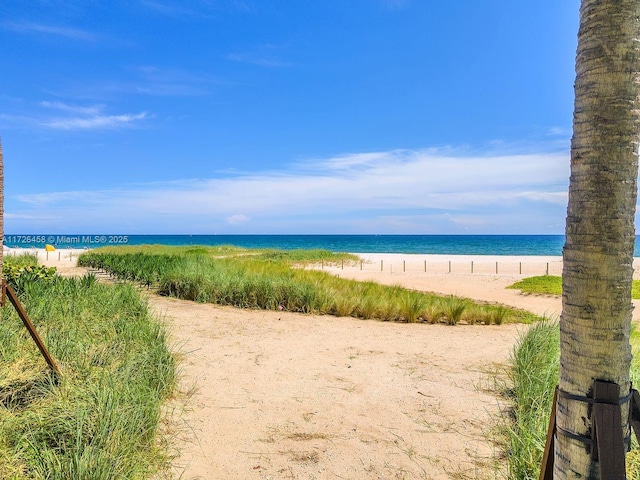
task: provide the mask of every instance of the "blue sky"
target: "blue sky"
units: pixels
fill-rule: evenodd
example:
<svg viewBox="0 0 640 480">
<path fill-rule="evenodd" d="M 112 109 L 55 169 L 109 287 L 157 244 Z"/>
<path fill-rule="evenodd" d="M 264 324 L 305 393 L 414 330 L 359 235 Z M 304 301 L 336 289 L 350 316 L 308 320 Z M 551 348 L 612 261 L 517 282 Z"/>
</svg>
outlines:
<svg viewBox="0 0 640 480">
<path fill-rule="evenodd" d="M 5 162 L 5 233 L 249 233 L 450 233 L 564 233 L 579 0 L 159 0 L 95 1 L 51 0 L 0 2 L 0 126 Z"/>
</svg>

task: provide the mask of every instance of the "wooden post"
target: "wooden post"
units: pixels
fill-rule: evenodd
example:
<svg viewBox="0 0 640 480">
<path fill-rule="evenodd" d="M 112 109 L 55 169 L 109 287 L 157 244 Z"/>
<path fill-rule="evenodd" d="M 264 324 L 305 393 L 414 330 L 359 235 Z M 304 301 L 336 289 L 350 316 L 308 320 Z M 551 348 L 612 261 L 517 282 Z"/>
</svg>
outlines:
<svg viewBox="0 0 640 480">
<path fill-rule="evenodd" d="M 556 417 L 557 393 L 557 389 L 555 390 L 548 428 L 545 447 L 539 479 L 540 480 L 552 480 L 553 476 L 554 450 L 554 439 L 556 427 Z"/>
<path fill-rule="evenodd" d="M 447 262 L 449 263 L 449 269 L 448 273 L 450 274 L 452 269 L 451 268 L 451 261 Z"/>
<path fill-rule="evenodd" d="M 626 451 L 624 443 L 621 418 L 621 408 L 629 408 L 630 423 L 633 428 L 637 439 L 640 426 L 640 409 L 637 404 L 640 399 L 637 391 L 632 391 L 629 407 L 620 403 L 620 387 L 615 383 L 599 380 L 595 380 L 593 388 L 593 402 L 591 412 L 591 443 L 590 448 L 592 459 L 599 463 L 600 475 L 600 480 L 626 480 L 625 465 L 625 457 Z M 557 387 L 554 396 L 539 480 L 553 480 L 554 448 L 556 429 L 556 411 L 558 392 Z"/>
<path fill-rule="evenodd" d="M 424 264 L 424 271 L 426 274 L 427 270 L 427 262 L 425 259 Z"/>
<path fill-rule="evenodd" d="M 380 266 L 381 264 L 380 270 L 382 273 L 383 269 L 383 260 L 381 260 Z"/>
<path fill-rule="evenodd" d="M 61 259 L 61 253 L 62 252 L 58 251 L 58 261 L 62 260 Z"/>
<path fill-rule="evenodd" d="M 621 407 L 618 403 L 620 396 L 620 387 L 614 383 L 595 380 L 594 385 L 593 395 L 596 402 L 593 406 L 592 415 L 592 438 L 594 442 L 591 453 L 593 459 L 600 462 L 601 480 L 625 480 L 625 449 L 623 439 L 621 416 Z"/>
<path fill-rule="evenodd" d="M 363 266 L 363 262 L 361 259 L 360 264 L 360 269 L 362 272 Z"/>
<path fill-rule="evenodd" d="M 407 271 L 406 270 L 406 262 L 407 261 L 403 260 L 403 272 Z"/>
<path fill-rule="evenodd" d="M 474 271 L 474 263 L 475 262 L 471 261 L 471 272 L 473 275 Z"/>
<path fill-rule="evenodd" d="M 11 286 L 3 283 L 2 287 L 3 291 L 3 299 L 4 297 L 5 293 L 16 310 L 24 325 L 33 339 L 45 360 L 51 369 L 55 374 L 59 374 L 60 372 L 53 358 L 48 351 L 42 340 L 38 334 L 34 326 L 28 317 L 26 312 L 20 303 L 17 295 Z"/>
<path fill-rule="evenodd" d="M 546 268 L 546 274 L 548 277 L 549 273 L 549 264 L 547 261 Z"/>
<path fill-rule="evenodd" d="M 344 270 L 344 260 L 342 260 L 341 267 L 342 270 Z"/>
<path fill-rule="evenodd" d="M 498 262 L 496 262 L 496 276 L 498 273 Z"/>
<path fill-rule="evenodd" d="M 522 262 L 519 262 L 519 273 L 521 276 L 522 272 Z"/>
</svg>

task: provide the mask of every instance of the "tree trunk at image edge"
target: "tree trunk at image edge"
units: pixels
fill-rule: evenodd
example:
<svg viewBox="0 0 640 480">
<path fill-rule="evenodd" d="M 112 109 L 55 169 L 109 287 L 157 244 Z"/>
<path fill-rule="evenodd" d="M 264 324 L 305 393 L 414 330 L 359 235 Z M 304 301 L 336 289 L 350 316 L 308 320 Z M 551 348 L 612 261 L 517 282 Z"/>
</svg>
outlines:
<svg viewBox="0 0 640 480">
<path fill-rule="evenodd" d="M 561 319 L 560 390 L 580 396 L 591 396 L 594 379 L 614 382 L 620 386 L 620 397 L 627 395 L 630 389 L 629 373 L 631 358 L 629 341 L 632 312 L 631 292 L 635 235 L 634 224 L 637 190 L 638 148 L 640 126 L 638 73 L 640 69 L 639 24 L 640 4 L 639 0 L 582 0 L 576 64 L 575 98 L 568 211 L 566 225 L 566 241 L 563 253 L 563 308 Z M 563 434 L 561 430 L 590 438 L 592 424 L 587 404 L 559 396 L 556 419 L 558 430 L 555 447 L 554 479 L 601 479 L 599 463 L 591 460 L 585 443 Z M 629 435 L 628 404 L 622 408 L 623 435 Z"/>
</svg>

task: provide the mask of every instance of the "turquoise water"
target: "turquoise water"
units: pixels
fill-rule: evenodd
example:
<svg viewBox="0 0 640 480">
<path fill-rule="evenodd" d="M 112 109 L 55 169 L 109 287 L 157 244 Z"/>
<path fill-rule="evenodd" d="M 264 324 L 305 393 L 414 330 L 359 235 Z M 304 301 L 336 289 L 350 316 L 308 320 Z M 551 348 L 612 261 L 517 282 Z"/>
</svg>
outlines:
<svg viewBox="0 0 640 480">
<path fill-rule="evenodd" d="M 4 236 L 4 244 L 11 247 L 30 247 L 43 248 L 47 243 L 59 248 L 92 248 L 108 245 L 130 245 L 153 244 L 176 245 L 232 245 L 247 248 L 309 249 L 324 249 L 334 251 L 361 253 L 449 254 L 450 255 L 561 255 L 565 237 L 561 235 L 88 235 L 80 234 L 58 235 L 8 235 Z"/>
</svg>

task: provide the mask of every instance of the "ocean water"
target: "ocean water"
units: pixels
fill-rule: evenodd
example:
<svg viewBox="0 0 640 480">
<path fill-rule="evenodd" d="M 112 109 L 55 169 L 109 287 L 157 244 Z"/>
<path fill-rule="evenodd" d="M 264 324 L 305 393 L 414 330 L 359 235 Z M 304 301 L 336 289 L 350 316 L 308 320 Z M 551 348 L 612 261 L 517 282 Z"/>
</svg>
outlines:
<svg viewBox="0 0 640 480">
<path fill-rule="evenodd" d="M 461 255 L 532 255 L 536 256 L 561 255 L 564 242 L 564 235 L 96 235 L 92 234 L 44 235 L 19 235 L 5 234 L 4 241 L 5 246 L 27 248 L 31 247 L 44 248 L 45 244 L 50 244 L 58 248 L 95 248 L 107 245 L 139 245 L 144 244 L 183 245 L 232 245 L 247 248 L 307 249 L 324 249 L 337 252 L 368 253 L 438 254 Z"/>
</svg>

